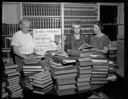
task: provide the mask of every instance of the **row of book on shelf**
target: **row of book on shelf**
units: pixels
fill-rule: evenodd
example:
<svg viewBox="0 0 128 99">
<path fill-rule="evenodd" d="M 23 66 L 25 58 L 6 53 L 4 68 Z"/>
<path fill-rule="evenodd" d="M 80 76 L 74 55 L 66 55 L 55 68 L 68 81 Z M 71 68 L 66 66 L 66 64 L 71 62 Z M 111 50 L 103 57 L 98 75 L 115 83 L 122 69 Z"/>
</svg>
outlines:
<svg viewBox="0 0 128 99">
<path fill-rule="evenodd" d="M 60 10 L 61 11 L 60 5 L 48 4 L 43 5 L 45 4 L 23 4 L 23 16 L 60 16 L 61 14 Z"/>
<path fill-rule="evenodd" d="M 37 29 L 44 28 L 61 28 L 61 19 L 59 18 L 45 18 L 33 17 L 35 18 L 29 17 L 23 17 L 31 21 L 31 26 L 29 27 L 33 29 L 34 28 L 39 28 Z"/>
<path fill-rule="evenodd" d="M 19 26 L 18 24 L 9 24 L 3 23 L 2 26 L 2 35 L 8 35 L 12 36 L 17 30 L 18 32 Z"/>
<path fill-rule="evenodd" d="M 42 61 L 41 57 L 37 57 L 32 60 L 24 60 L 23 68 L 23 72 L 25 75 L 25 77 L 22 85 L 31 90 L 32 90 L 33 93 L 44 94 L 45 94 L 54 89 L 59 96 L 63 95 L 67 95 L 74 94 L 81 91 L 90 90 L 94 87 L 97 86 L 101 86 L 107 83 L 109 79 L 107 78 L 115 72 L 113 62 L 106 59 L 104 55 L 98 52 L 92 51 L 86 49 L 86 51 L 76 50 L 68 50 L 67 54 L 69 56 L 53 55 L 51 59 L 47 61 L 48 60 L 43 59 Z M 15 69 L 11 69 L 17 66 L 15 65 L 10 65 L 9 67 L 5 66 L 5 72 L 9 77 L 13 75 L 19 75 L 19 73 L 15 71 L 17 70 Z M 12 79 L 17 79 L 17 82 L 14 83 L 17 83 L 19 83 L 18 77 L 16 76 L 12 76 L 15 78 L 10 78 L 11 80 L 10 85 L 9 89 L 11 90 L 10 88 L 14 88 L 15 86 L 16 85 L 17 90 L 22 90 L 20 89 L 22 88 L 17 85 L 19 84 L 12 85 L 14 82 L 13 81 Z M 21 91 L 19 91 L 19 93 L 12 94 L 12 98 L 15 94 L 17 95 L 18 94 L 19 97 Z M 14 90 L 11 92 L 15 92 Z M 13 74 L 8 74 L 10 73 L 12 73 Z"/>
<path fill-rule="evenodd" d="M 97 16 L 97 10 L 88 10 L 84 9 L 86 10 L 65 10 L 64 12 L 65 16 Z"/>
</svg>

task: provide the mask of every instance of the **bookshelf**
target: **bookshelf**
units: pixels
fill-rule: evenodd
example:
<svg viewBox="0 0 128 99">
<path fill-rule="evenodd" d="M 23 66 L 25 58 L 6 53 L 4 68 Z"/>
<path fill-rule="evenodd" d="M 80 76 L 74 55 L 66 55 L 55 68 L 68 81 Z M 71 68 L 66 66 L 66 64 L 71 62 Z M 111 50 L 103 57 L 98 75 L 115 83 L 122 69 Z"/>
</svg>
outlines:
<svg viewBox="0 0 128 99">
<path fill-rule="evenodd" d="M 97 3 L 93 3 L 89 4 L 90 3 L 85 4 L 77 3 L 65 3 L 64 6 L 64 34 L 65 36 L 71 33 L 72 29 L 71 25 L 76 21 L 79 21 L 81 24 L 81 32 L 90 38 L 93 34 L 92 27 L 93 29 L 93 24 L 95 24 L 95 23 L 98 19 L 98 5 Z"/>
<path fill-rule="evenodd" d="M 61 4 L 59 3 L 22 3 L 22 8 L 21 6 L 22 12 L 22 18 L 24 18 L 29 19 L 32 23 L 31 27 L 29 28 L 34 29 L 38 29 L 45 28 L 50 29 L 50 28 L 52 29 L 57 28 L 61 28 Z"/>
</svg>

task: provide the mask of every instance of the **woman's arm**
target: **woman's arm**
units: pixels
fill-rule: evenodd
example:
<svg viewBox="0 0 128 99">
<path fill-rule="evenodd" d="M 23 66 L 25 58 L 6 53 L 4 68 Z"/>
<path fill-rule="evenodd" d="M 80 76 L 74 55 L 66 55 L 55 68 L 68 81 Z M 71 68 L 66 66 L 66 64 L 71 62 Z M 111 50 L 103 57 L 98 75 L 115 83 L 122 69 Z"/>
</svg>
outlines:
<svg viewBox="0 0 128 99">
<path fill-rule="evenodd" d="M 31 57 L 25 55 L 20 52 L 17 46 L 13 46 L 13 52 L 17 55 L 24 59 L 31 59 Z"/>
<path fill-rule="evenodd" d="M 99 52 L 106 53 L 108 52 L 108 47 L 103 47 L 105 48 L 101 50 L 101 49 L 94 48 L 90 50 L 94 50 Z"/>
</svg>

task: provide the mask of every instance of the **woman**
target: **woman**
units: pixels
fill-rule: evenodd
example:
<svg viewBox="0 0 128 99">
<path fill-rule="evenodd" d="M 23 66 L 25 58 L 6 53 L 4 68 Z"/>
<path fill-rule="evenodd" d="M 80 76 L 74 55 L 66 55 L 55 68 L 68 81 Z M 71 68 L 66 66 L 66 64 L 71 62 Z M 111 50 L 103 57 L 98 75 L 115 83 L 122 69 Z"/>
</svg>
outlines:
<svg viewBox="0 0 128 99">
<path fill-rule="evenodd" d="M 13 49 L 13 51 L 15 55 L 15 59 L 16 63 L 18 66 L 18 71 L 21 71 L 22 70 L 23 62 L 22 60 L 25 59 L 32 59 L 32 57 L 30 56 L 28 56 L 34 52 L 33 48 L 34 50 L 34 41 L 30 32 L 29 33 L 30 28 L 30 24 L 31 24 L 29 20 L 23 19 L 19 22 L 20 30 L 16 32 L 13 36 L 11 44 Z"/>
<path fill-rule="evenodd" d="M 73 33 L 72 33 L 68 35 L 67 35 L 64 48 L 66 52 L 70 49 L 75 50 L 79 49 L 82 44 L 87 43 L 88 39 L 87 38 L 84 34 L 81 33 L 80 28 L 80 24 L 78 23 L 74 23 L 76 24 L 72 24 Z"/>
<path fill-rule="evenodd" d="M 108 48 L 110 43 L 109 37 L 103 33 L 102 32 L 103 26 L 101 22 L 99 20 L 95 25 L 94 23 L 93 29 L 95 34 L 96 35 L 92 37 L 91 40 L 91 46 L 92 44 L 94 48 L 91 50 L 95 50 L 103 53 L 107 53 L 108 52 Z"/>
</svg>

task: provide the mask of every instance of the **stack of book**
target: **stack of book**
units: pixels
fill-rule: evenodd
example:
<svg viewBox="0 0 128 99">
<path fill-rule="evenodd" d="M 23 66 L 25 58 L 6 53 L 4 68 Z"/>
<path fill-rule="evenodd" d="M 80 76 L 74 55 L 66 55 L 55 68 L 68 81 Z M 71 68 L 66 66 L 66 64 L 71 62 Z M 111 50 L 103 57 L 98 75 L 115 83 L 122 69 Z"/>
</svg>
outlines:
<svg viewBox="0 0 128 99">
<path fill-rule="evenodd" d="M 77 81 L 77 88 L 79 91 L 89 89 L 91 88 L 90 84 L 90 80 L 92 71 L 91 67 L 92 69 L 92 63 L 90 55 L 91 54 L 87 51 L 73 50 L 69 50 L 68 53 L 68 55 L 74 59 L 76 59 L 77 63 L 78 74 Z"/>
<path fill-rule="evenodd" d="M 2 98 L 8 98 L 8 94 L 9 95 L 6 87 L 7 87 L 6 81 L 2 81 Z"/>
<path fill-rule="evenodd" d="M 105 58 L 104 55 L 97 52 L 91 54 L 91 59 L 93 63 L 92 72 L 91 82 L 92 86 L 95 85 L 93 86 L 97 85 L 101 85 L 107 83 L 107 79 L 109 66 L 108 63 L 108 59 Z"/>
<path fill-rule="evenodd" d="M 19 77 L 20 75 L 18 70 L 17 72 L 17 69 L 18 65 L 16 64 L 5 64 L 5 73 L 7 77 L 7 88 L 9 91 L 9 97 L 10 95 L 12 99 L 13 98 L 23 97 L 22 90 L 23 90 L 20 85 L 19 82 Z"/>
<path fill-rule="evenodd" d="M 23 69 L 24 74 L 27 75 L 31 73 L 37 73 L 43 71 L 44 71 L 44 70 L 40 62 L 40 60 L 33 59 L 31 60 L 24 60 Z"/>
<path fill-rule="evenodd" d="M 68 56 L 67 59 L 68 61 L 64 61 L 66 60 L 66 58 L 63 58 L 61 61 L 62 56 L 59 61 L 59 59 L 56 59 L 60 56 L 57 57 L 54 57 L 52 62 L 51 60 L 50 63 L 50 71 L 52 76 L 55 81 L 55 88 L 57 92 L 57 93 L 59 96 L 66 95 L 75 94 L 76 84 L 77 68 L 75 64 L 74 65 L 75 60 L 72 59 L 72 62 L 71 59 L 68 60 Z M 59 63 L 56 62 L 58 61 Z M 67 64 L 65 63 L 67 62 Z M 65 64 L 62 64 L 63 63 Z"/>
<path fill-rule="evenodd" d="M 31 83 L 33 87 L 32 86 L 33 90 L 33 93 L 42 94 L 44 94 L 51 90 L 52 90 L 53 86 L 53 83 L 52 78 L 49 72 L 50 71 L 41 71 L 43 72 L 36 73 L 30 76 L 27 76 L 31 79 L 33 80 L 29 83 Z"/>
<path fill-rule="evenodd" d="M 108 65 L 109 63 L 108 76 L 108 80 L 115 80 L 114 74 L 115 76 L 117 69 L 117 65 L 113 63 L 115 62 L 109 60 Z"/>
</svg>

